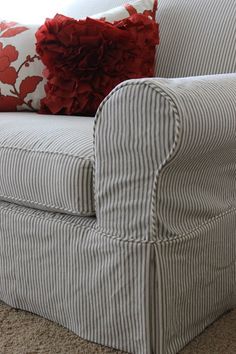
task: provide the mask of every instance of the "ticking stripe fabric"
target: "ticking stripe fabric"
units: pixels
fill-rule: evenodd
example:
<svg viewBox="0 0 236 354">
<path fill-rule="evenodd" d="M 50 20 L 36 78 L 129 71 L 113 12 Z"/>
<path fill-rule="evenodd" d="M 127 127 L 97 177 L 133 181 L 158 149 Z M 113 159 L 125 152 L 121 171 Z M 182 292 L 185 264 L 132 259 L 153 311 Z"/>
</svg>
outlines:
<svg viewBox="0 0 236 354">
<path fill-rule="evenodd" d="M 175 354 L 189 341 L 220 315 L 235 306 L 236 276 L 236 242 L 235 238 L 236 218 L 235 209 L 188 235 L 172 240 L 142 242 L 138 240 L 128 241 L 98 231 L 95 218 L 78 217 L 41 211 L 1 202 L 0 209 L 0 299 L 12 306 L 33 312 L 65 326 L 86 339 L 135 354 Z"/>
<path fill-rule="evenodd" d="M 94 215 L 93 176 L 93 127 L 94 119 L 87 117 L 77 117 L 37 115 L 33 113 L 0 113 L 0 199 L 36 208 L 78 215 Z"/>
<path fill-rule="evenodd" d="M 155 285 L 155 311 L 154 320 L 156 324 L 154 336 L 154 354 L 177 354 L 181 348 L 199 333 L 200 333 L 223 313 L 228 310 L 236 307 L 236 240 L 235 236 L 236 220 L 236 208 L 234 207 L 225 214 L 208 222 L 192 232 L 174 239 L 160 241 L 155 244 Z"/>
<path fill-rule="evenodd" d="M 149 304 L 148 300 L 150 296 L 148 282 L 151 264 L 150 259 L 154 251 L 151 245 L 138 243 L 129 243 L 116 239 L 112 240 L 107 236 L 96 232 L 96 219 L 49 213 L 26 208 L 1 202 L 0 210 L 0 299 L 12 306 L 30 311 L 66 326 L 86 339 L 109 346 L 122 349 L 130 353 L 147 354 L 151 353 L 150 338 Z"/>
<path fill-rule="evenodd" d="M 155 240 L 157 237 L 166 238 L 185 233 L 218 216 L 235 206 L 236 194 L 236 74 L 221 75 L 176 79 L 146 79 L 129 81 L 118 86 L 103 103 L 98 112 L 95 123 L 95 181 L 96 213 L 99 227 L 107 233 L 118 235 L 124 235 L 129 239 Z M 213 175 L 217 181 L 212 181 Z"/>
<path fill-rule="evenodd" d="M 229 73 L 236 72 L 236 0 L 197 0 L 159 0 L 158 21 L 160 24 L 160 44 L 157 49 L 156 70 L 156 76 L 161 77 L 176 77 Z"/>
<path fill-rule="evenodd" d="M 95 179 L 96 213 L 99 227 L 107 232 L 118 235 L 125 235 L 130 238 L 147 240 L 151 238 L 150 232 L 151 218 L 151 206 L 155 171 L 165 163 L 175 148 L 179 127 L 177 112 L 173 101 L 163 93 L 155 83 L 145 80 L 134 80 L 126 82 L 117 87 L 100 108 L 95 123 Z"/>
<path fill-rule="evenodd" d="M 220 75 L 181 79 L 165 80 L 159 83 L 162 89 L 176 105 L 180 124 L 180 132 L 175 153 L 164 168 L 157 172 L 154 189 L 154 208 L 157 212 L 152 223 L 162 239 L 184 234 L 196 228 L 214 218 L 226 213 L 236 206 L 236 73 L 227 75 Z"/>
</svg>

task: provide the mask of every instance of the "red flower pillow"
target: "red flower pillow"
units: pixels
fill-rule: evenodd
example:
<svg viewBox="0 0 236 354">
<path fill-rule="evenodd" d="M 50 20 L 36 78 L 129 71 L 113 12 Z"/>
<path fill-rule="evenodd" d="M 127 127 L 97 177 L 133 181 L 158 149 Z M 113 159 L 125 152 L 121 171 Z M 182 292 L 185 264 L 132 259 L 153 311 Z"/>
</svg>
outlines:
<svg viewBox="0 0 236 354">
<path fill-rule="evenodd" d="M 77 20 L 57 14 L 53 19 L 47 19 L 45 23 L 36 34 L 37 41 L 36 48 L 41 59 L 47 68 L 47 84 L 45 85 L 46 97 L 41 100 L 41 113 L 94 115 L 100 103 L 115 86 L 125 80 L 146 77 L 150 77 L 154 75 L 155 46 L 159 43 L 158 26 L 154 19 L 153 12 L 149 11 L 141 14 L 129 8 L 130 16 L 122 20 L 111 23 L 105 21 L 88 18 L 84 20 Z"/>
<path fill-rule="evenodd" d="M 27 26 L 18 24 L 15 22 L 10 22 L 0 21 L 0 111 L 33 110 L 38 110 L 40 106 L 40 99 L 45 96 L 45 92 L 44 88 L 45 80 L 42 73 L 44 67 L 40 59 L 35 50 L 35 33 L 39 26 Z"/>
</svg>

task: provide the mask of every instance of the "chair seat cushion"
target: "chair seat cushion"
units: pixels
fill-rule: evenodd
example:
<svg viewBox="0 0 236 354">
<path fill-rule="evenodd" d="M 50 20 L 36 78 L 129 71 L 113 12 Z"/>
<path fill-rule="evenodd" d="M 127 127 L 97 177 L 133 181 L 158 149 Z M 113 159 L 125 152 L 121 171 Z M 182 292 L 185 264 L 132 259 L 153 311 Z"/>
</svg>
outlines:
<svg viewBox="0 0 236 354">
<path fill-rule="evenodd" d="M 0 199 L 35 208 L 40 209 L 76 215 L 95 215 L 93 189 L 93 125 L 94 119 L 89 117 L 78 117 L 39 115 L 35 113 L 23 112 L 0 113 Z"/>
</svg>

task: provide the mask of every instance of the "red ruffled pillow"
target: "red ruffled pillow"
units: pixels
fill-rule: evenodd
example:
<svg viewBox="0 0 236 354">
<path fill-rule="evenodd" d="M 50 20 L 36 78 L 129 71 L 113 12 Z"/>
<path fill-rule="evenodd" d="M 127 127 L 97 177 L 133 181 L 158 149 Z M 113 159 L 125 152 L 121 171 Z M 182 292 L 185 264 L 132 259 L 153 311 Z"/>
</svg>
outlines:
<svg viewBox="0 0 236 354">
<path fill-rule="evenodd" d="M 36 49 L 47 69 L 47 84 L 45 85 L 46 97 L 41 100 L 41 113 L 65 114 L 69 115 L 73 114 L 94 115 L 100 103 L 115 86 L 125 80 L 146 77 L 150 77 L 154 75 L 155 46 L 159 43 L 158 25 L 151 17 L 144 14 L 134 14 L 123 20 L 111 23 L 105 21 L 88 18 L 84 20 L 77 20 L 58 14 L 52 19 L 47 19 L 45 23 L 36 33 L 37 42 Z"/>
</svg>

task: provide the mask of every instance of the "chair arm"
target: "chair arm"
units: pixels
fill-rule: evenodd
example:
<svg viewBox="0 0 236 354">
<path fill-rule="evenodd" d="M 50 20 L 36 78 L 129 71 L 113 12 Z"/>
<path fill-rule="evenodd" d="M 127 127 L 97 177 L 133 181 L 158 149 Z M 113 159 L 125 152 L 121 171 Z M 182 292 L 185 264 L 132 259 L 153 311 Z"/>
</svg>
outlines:
<svg viewBox="0 0 236 354">
<path fill-rule="evenodd" d="M 147 241 L 172 237 L 188 232 L 211 219 L 220 215 L 236 204 L 236 74 L 170 79 L 144 79 L 127 81 L 116 87 L 100 106 L 96 116 L 94 131 L 95 163 L 95 192 L 98 227 L 108 234 L 131 240 Z"/>
</svg>

